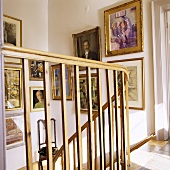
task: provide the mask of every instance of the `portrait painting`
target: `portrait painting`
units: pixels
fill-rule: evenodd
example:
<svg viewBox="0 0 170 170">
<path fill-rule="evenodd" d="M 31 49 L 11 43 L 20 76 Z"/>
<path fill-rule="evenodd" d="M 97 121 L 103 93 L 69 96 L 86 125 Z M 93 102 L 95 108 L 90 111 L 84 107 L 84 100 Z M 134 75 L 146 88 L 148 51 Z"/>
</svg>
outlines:
<svg viewBox="0 0 170 170">
<path fill-rule="evenodd" d="M 44 110 L 44 89 L 41 87 L 32 87 L 30 88 L 31 94 L 31 110 L 32 112 L 36 111 L 40 111 Z"/>
<path fill-rule="evenodd" d="M 22 107 L 22 91 L 21 86 L 22 88 L 21 79 L 22 81 L 21 74 L 21 68 L 15 68 L 5 67 L 4 71 L 5 87 L 5 109 L 8 110 L 12 110 L 21 109 Z"/>
<path fill-rule="evenodd" d="M 30 72 L 29 70 L 30 78 L 30 80 L 41 80 L 39 81 L 43 80 L 43 61 L 40 61 L 30 60 L 29 63 Z"/>
<path fill-rule="evenodd" d="M 142 17 L 142 13 L 141 9 L 142 1 L 140 0 L 135 0 L 124 4 L 117 7 L 115 7 L 105 11 L 105 25 L 106 45 L 106 56 L 111 56 L 124 54 L 138 52 L 143 51 L 143 46 Z"/>
<path fill-rule="evenodd" d="M 60 81 L 60 66 L 58 65 L 53 65 L 51 66 L 52 76 L 52 98 L 55 100 L 61 100 L 61 96 Z M 65 73 L 66 89 L 66 98 L 67 100 L 71 100 L 73 99 L 72 78 L 71 73 L 72 75 L 72 67 L 67 65 L 66 65 L 65 69 Z"/>
<path fill-rule="evenodd" d="M 134 59 L 119 60 L 113 61 L 108 61 L 111 63 L 119 64 L 124 66 L 127 67 L 128 73 L 129 73 L 128 88 L 128 92 L 129 108 L 132 109 L 140 110 L 144 110 L 145 106 L 145 98 L 144 81 L 144 65 L 143 67 L 144 62 L 144 58 L 136 58 Z M 120 72 L 118 72 L 118 85 L 120 86 L 121 82 L 120 84 L 121 79 Z"/>
<path fill-rule="evenodd" d="M 81 33 L 74 34 L 72 35 L 73 39 L 74 55 L 75 56 L 82 58 L 94 60 L 101 61 L 101 53 L 100 36 L 100 29 L 101 28 L 97 27 L 95 28 L 81 32 Z"/>
<path fill-rule="evenodd" d="M 6 119 L 6 143 L 7 149 L 14 148 L 14 147 L 21 146 L 23 143 L 24 145 L 24 116 L 20 114 L 19 115 L 7 116 Z"/>
<path fill-rule="evenodd" d="M 21 47 L 22 45 L 22 22 L 21 20 L 10 16 L 4 15 L 3 16 L 3 22 L 4 38 L 4 43 L 10 45 L 17 46 Z"/>
<path fill-rule="evenodd" d="M 80 88 L 80 104 L 81 112 L 87 112 L 88 107 L 87 98 L 87 90 L 86 75 L 84 74 L 80 74 L 79 80 Z M 93 111 L 97 111 L 98 109 L 98 99 L 97 95 L 98 97 L 97 93 L 98 95 L 97 88 L 97 77 L 95 73 L 94 72 L 91 76 L 91 90 L 92 94 L 91 92 L 92 102 L 92 109 Z"/>
</svg>

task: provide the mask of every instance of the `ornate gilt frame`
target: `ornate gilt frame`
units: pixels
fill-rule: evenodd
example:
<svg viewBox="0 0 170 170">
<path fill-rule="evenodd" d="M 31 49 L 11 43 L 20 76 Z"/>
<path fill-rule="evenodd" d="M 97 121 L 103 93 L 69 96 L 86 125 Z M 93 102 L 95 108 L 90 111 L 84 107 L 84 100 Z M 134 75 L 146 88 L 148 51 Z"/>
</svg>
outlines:
<svg viewBox="0 0 170 170">
<path fill-rule="evenodd" d="M 134 0 L 132 1 L 112 8 L 107 10 L 104 12 L 105 26 L 105 53 L 106 57 L 110 56 L 121 55 L 131 53 L 139 52 L 143 51 L 143 23 L 142 4 L 142 0 Z"/>
<path fill-rule="evenodd" d="M 95 51 L 98 55 L 98 60 L 96 61 L 101 61 L 101 44 L 100 27 L 95 27 L 95 28 L 88 30 L 86 30 L 82 32 L 75 34 L 72 35 L 73 39 L 73 50 L 74 56 L 81 57 L 82 53 L 79 51 L 78 46 L 78 41 L 82 42 L 81 43 L 81 48 L 80 46 L 81 50 L 83 46 L 83 41 L 86 40 L 87 40 L 91 43 L 90 44 L 91 49 L 89 50 Z M 93 34 L 96 34 L 95 41 L 93 40 L 95 39 L 89 36 Z M 82 49 L 81 51 L 83 51 Z"/>
<path fill-rule="evenodd" d="M 5 67 L 4 70 L 5 78 L 5 104 L 6 102 L 5 110 L 15 110 L 22 109 L 22 72 L 21 74 L 22 70 L 21 68 L 9 67 Z M 5 70 L 9 70 L 8 71 L 10 70 L 14 72 L 17 71 L 19 71 L 19 81 L 16 80 L 16 82 L 14 82 L 11 80 L 12 78 L 11 76 L 7 75 L 7 72 Z M 17 94 L 15 94 L 19 89 L 19 96 L 18 94 L 19 100 L 18 98 L 19 102 L 19 106 L 17 107 L 13 107 L 14 105 L 14 104 L 11 98 L 9 100 L 9 96 L 12 95 L 14 100 L 14 96 Z M 10 95 L 10 92 L 9 91 L 10 89 L 13 90 L 13 94 L 12 91 Z M 9 76 L 10 80 L 8 80 L 6 76 Z M 15 91 L 14 87 L 15 85 L 16 86 L 15 89 L 16 87 L 16 91 Z M 18 82 L 19 84 L 19 85 L 15 83 Z M 17 87 L 18 86 L 20 87 L 17 88 Z M 10 82 L 10 87 L 9 85 Z M 13 108 L 9 108 L 10 107 L 11 107 Z M 7 105 L 7 109 L 6 107 Z"/>
<path fill-rule="evenodd" d="M 58 71 L 60 68 L 60 66 L 58 65 L 52 65 L 51 68 L 52 84 L 52 99 L 55 100 L 61 100 L 60 91 L 60 79 L 59 77 L 55 77 L 55 72 L 56 68 Z M 66 90 L 66 96 L 67 94 L 66 99 L 69 100 L 73 100 L 73 87 L 72 72 L 72 66 L 68 65 L 70 66 L 66 65 L 66 69 L 68 70 L 68 79 L 69 80 L 65 79 L 67 80 L 66 82 L 67 84 L 67 81 L 68 81 L 68 84 L 66 85 L 69 85 L 65 87 L 67 88 L 68 87 L 69 92 L 69 93 L 68 95 Z M 56 78 L 58 78 L 58 87 L 56 87 Z M 56 91 L 58 88 L 59 93 L 57 96 Z"/>
</svg>

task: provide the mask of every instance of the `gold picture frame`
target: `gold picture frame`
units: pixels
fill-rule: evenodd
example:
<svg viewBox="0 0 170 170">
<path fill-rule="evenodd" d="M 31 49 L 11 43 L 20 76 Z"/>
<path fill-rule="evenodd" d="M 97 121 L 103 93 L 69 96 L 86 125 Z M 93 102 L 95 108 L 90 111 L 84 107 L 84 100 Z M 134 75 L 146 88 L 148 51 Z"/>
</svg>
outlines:
<svg viewBox="0 0 170 170">
<path fill-rule="evenodd" d="M 101 61 L 101 44 L 100 27 L 95 27 L 95 28 L 88 30 L 86 30 L 82 32 L 75 34 L 72 35 L 73 39 L 73 44 L 74 56 L 76 56 L 82 58 L 90 59 L 94 60 Z M 79 69 L 82 70 L 82 67 Z M 86 53 L 85 51 L 86 49 Z"/>
<path fill-rule="evenodd" d="M 31 105 L 31 110 L 30 108 L 31 112 L 45 111 L 44 110 L 44 91 L 43 87 L 30 87 L 30 95 L 31 99 L 30 97 L 31 101 L 29 102 L 31 102 L 30 107 Z"/>
<path fill-rule="evenodd" d="M 110 56 L 121 55 L 131 53 L 139 52 L 143 51 L 143 25 L 142 4 L 142 0 L 134 0 L 132 1 L 112 8 L 105 11 L 104 10 L 105 26 L 105 53 L 106 57 Z"/>
<path fill-rule="evenodd" d="M 5 67 L 4 70 L 5 86 L 5 110 L 15 110 L 22 109 L 22 85 L 21 68 L 17 68 Z"/>
<path fill-rule="evenodd" d="M 60 83 L 60 66 L 59 64 L 57 65 L 53 65 L 51 66 L 52 78 L 52 99 L 55 100 L 61 100 Z M 66 76 L 65 74 L 66 80 L 66 99 L 69 100 L 73 100 L 73 91 L 72 74 L 72 66 L 70 66 L 66 65 L 65 70 Z"/>
<path fill-rule="evenodd" d="M 4 44 L 6 44 L 14 46 L 22 47 L 22 20 L 6 15 L 3 15 L 3 22 L 4 38 Z"/>
<path fill-rule="evenodd" d="M 144 58 L 136 58 L 132 59 L 118 60 L 113 61 L 109 61 L 109 63 L 112 63 L 122 65 L 126 67 L 127 67 L 128 71 L 129 71 L 129 75 L 128 88 L 129 109 L 140 110 L 144 110 L 145 108 L 145 87 L 144 70 Z M 119 77 L 119 73 L 118 71 L 118 75 Z"/>
<path fill-rule="evenodd" d="M 41 61 L 29 60 L 29 79 L 33 81 L 42 81 L 43 79 L 43 73 L 44 75 L 43 70 L 43 61 Z"/>
<path fill-rule="evenodd" d="M 82 113 L 87 113 L 87 91 L 86 78 L 86 74 L 80 74 L 79 76 L 80 92 L 80 108 Z M 96 73 L 92 73 L 91 76 L 91 88 L 92 92 L 91 90 L 92 94 L 92 111 L 94 112 L 98 112 L 98 100 L 97 93 L 98 95 L 97 88 L 97 75 Z"/>
</svg>

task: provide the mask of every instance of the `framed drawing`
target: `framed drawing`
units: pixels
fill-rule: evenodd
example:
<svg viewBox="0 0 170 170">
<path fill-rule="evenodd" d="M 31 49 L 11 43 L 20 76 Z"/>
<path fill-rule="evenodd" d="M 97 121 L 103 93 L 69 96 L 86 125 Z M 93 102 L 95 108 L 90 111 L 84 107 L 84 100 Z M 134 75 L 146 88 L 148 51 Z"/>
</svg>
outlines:
<svg viewBox="0 0 170 170">
<path fill-rule="evenodd" d="M 53 65 L 52 67 L 51 65 L 52 79 L 52 98 L 55 100 L 61 100 L 60 85 L 60 66 L 58 65 Z M 65 71 L 66 85 L 66 99 L 68 100 L 72 100 L 73 98 L 73 91 L 72 86 L 73 88 L 72 81 L 72 75 L 71 77 L 72 71 L 72 67 L 66 65 Z"/>
<path fill-rule="evenodd" d="M 12 115 L 7 115 L 6 118 L 6 143 L 7 149 L 9 149 L 20 146 L 24 144 L 24 118 L 23 114 L 14 114 L 11 116 Z"/>
<path fill-rule="evenodd" d="M 44 91 L 43 87 L 30 87 L 31 97 L 31 112 L 39 111 L 43 111 L 44 109 Z"/>
<path fill-rule="evenodd" d="M 79 78 L 80 88 L 80 104 L 81 112 L 87 112 L 87 91 L 86 78 L 86 74 L 80 74 Z M 96 73 L 92 73 L 91 76 L 91 89 L 92 95 L 91 93 L 92 97 L 92 106 L 93 112 L 98 111 L 98 100 L 97 93 L 98 95 L 97 88 L 97 77 Z"/>
<path fill-rule="evenodd" d="M 101 52 L 100 33 L 100 29 L 101 28 L 97 27 L 95 28 L 81 32 L 82 33 L 74 34 L 72 35 L 73 39 L 74 55 L 75 56 L 83 58 L 90 59 L 94 60 L 101 61 Z"/>
<path fill-rule="evenodd" d="M 143 32 L 142 5 L 142 0 L 134 0 L 132 1 L 115 7 L 107 10 L 104 12 L 105 22 L 105 38 L 106 44 L 105 42 L 106 47 L 105 48 L 106 56 L 112 56 L 125 54 L 144 51 L 143 50 Z"/>
<path fill-rule="evenodd" d="M 4 43 L 8 43 L 7 44 L 21 47 L 22 45 L 22 20 L 9 16 L 5 15 L 3 15 L 3 21 L 4 39 Z"/>
<path fill-rule="evenodd" d="M 129 108 L 129 109 L 144 110 L 145 108 L 145 93 L 144 76 L 144 58 L 133 58 L 135 59 L 120 60 L 114 61 L 110 61 L 110 63 L 120 64 L 121 65 L 126 66 L 129 72 L 128 90 Z M 118 72 L 118 76 L 119 78 L 119 74 Z"/>
<path fill-rule="evenodd" d="M 22 87 L 21 80 L 22 82 L 21 72 L 21 68 L 15 68 L 5 67 L 4 71 L 5 85 L 5 109 L 8 110 L 12 110 L 21 109 L 22 107 Z"/>
<path fill-rule="evenodd" d="M 39 61 L 29 60 L 29 70 L 30 68 L 29 72 L 30 76 L 30 80 L 43 80 L 43 61 Z"/>
</svg>

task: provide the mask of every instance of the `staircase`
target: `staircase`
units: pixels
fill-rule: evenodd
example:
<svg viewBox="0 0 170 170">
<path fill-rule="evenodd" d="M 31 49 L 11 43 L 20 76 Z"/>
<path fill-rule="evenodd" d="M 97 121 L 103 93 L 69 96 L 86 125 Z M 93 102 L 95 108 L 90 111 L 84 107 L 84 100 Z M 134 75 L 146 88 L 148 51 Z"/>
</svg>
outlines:
<svg viewBox="0 0 170 170">
<path fill-rule="evenodd" d="M 118 65 L 75 57 L 56 54 L 17 47 L 8 46 L 4 46 L 1 51 L 4 56 L 22 59 L 23 77 L 24 110 L 25 126 L 26 147 L 27 163 L 27 169 L 32 170 L 32 146 L 30 122 L 30 103 L 25 101 L 30 101 L 30 97 L 28 93 L 29 89 L 29 73 L 28 64 L 29 60 L 38 60 L 43 61 L 43 66 L 44 78 L 43 76 L 45 99 L 45 118 L 47 143 L 47 169 L 51 170 L 55 168 L 57 161 L 60 158 L 62 162 L 62 169 L 65 170 L 76 169 L 80 170 L 84 169 L 91 170 L 103 170 L 109 167 L 110 170 L 117 169 L 126 170 L 128 165 L 130 162 L 129 128 L 128 92 L 128 73 L 125 67 Z M 60 73 L 61 106 L 62 122 L 63 144 L 56 156 L 52 159 L 50 120 L 50 102 L 49 81 L 50 77 L 49 70 L 50 63 L 54 63 L 59 65 Z M 73 81 L 75 101 L 76 132 L 68 139 L 67 128 L 67 114 L 66 110 L 67 106 L 66 101 L 66 92 L 65 69 L 66 65 L 71 65 L 73 69 Z M 80 123 L 81 110 L 80 99 L 80 85 L 79 76 L 80 72 L 79 67 L 84 67 L 85 77 L 86 77 L 87 97 L 87 108 L 88 120 L 82 127 Z M 92 100 L 92 80 L 91 78 L 95 71 L 97 82 L 97 113 L 93 113 Z M 106 93 L 106 102 L 103 106 L 102 96 Z M 82 133 L 87 133 L 83 139 L 82 137 Z M 70 149 L 73 151 L 71 156 Z M 106 86 L 102 86 L 104 82 Z M 85 148 L 84 142 L 87 144 Z M 72 161 L 69 160 L 73 157 Z"/>
</svg>

